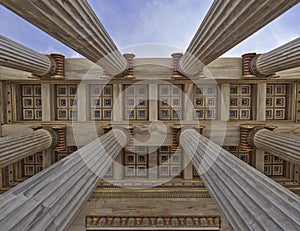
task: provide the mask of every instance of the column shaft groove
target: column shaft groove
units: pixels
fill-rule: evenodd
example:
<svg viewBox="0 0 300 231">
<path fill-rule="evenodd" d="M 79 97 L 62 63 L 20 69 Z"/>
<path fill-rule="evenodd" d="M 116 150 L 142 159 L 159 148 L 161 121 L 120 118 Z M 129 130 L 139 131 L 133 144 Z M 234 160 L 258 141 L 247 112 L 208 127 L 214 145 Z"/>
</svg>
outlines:
<svg viewBox="0 0 300 231">
<path fill-rule="evenodd" d="M 253 144 L 257 149 L 261 149 L 287 161 L 300 165 L 300 137 L 298 136 L 276 132 L 265 129 L 260 129 L 262 130 L 259 130 L 253 134 Z"/>
<path fill-rule="evenodd" d="M 41 0 L 26 1 L 20 0 L 9 1 L 11 0 L 0 0 L 3 5 L 26 20 L 76 51 L 80 54 L 103 67 L 108 74 L 114 76 L 123 72 L 127 67 L 127 63 L 125 59 L 119 52 L 117 47 L 92 9 L 86 0 L 75 0 L 69 1 L 59 0 L 55 1 Z"/>
<path fill-rule="evenodd" d="M 10 164 L 14 163 L 38 152 L 50 148 L 53 143 L 53 137 L 48 131 L 43 129 L 38 130 L 31 133 L 33 134 L 26 134 L 18 136 L 14 136 L 4 137 L 0 138 L 0 168 L 4 167 Z"/>
<path fill-rule="evenodd" d="M 264 75 L 269 75 L 275 72 L 281 71 L 293 68 L 300 66 L 300 38 L 298 38 L 294 40 L 269 52 L 265 53 L 261 55 L 256 59 L 252 60 L 255 61 L 252 65 L 254 67 L 254 74 L 256 74 L 255 72 L 259 72 L 257 74 Z"/>
<path fill-rule="evenodd" d="M 4 230 L 66 230 L 75 218 L 86 201 L 97 185 L 99 180 L 103 177 L 113 163 L 115 158 L 128 141 L 128 135 L 125 131 L 118 129 L 113 130 L 93 141 L 67 157 L 27 180 L 0 196 L 0 227 Z"/>
<path fill-rule="evenodd" d="M 280 15 L 298 3 L 298 0 L 293 0 L 289 1 L 281 0 L 276 1 L 270 0 L 260 1 L 252 0 L 248 1 L 232 0 L 231 1 L 215 0 L 191 42 L 184 55 L 179 62 L 180 70 L 187 75 L 194 75 L 200 70 L 201 66 L 199 63 L 206 65 L 210 63 L 230 49 L 254 33 Z"/>
<path fill-rule="evenodd" d="M 300 199 L 294 194 L 230 153 L 192 129 L 185 129 L 180 136 L 180 142 L 182 147 L 190 157 L 198 173 L 202 179 L 223 215 L 234 230 L 296 230 L 300 228 Z"/>
<path fill-rule="evenodd" d="M 50 75 L 54 73 L 56 69 L 56 62 L 46 55 L 37 52 L 13 41 L 0 35 L 0 65 L 6 67 L 15 69 L 32 73 L 39 76 L 45 76 Z"/>
</svg>

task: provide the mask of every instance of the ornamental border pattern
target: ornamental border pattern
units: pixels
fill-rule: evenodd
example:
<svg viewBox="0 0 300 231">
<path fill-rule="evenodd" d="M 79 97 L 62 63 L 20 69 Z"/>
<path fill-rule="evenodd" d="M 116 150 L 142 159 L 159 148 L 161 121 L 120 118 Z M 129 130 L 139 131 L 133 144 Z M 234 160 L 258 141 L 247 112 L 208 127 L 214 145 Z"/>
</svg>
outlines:
<svg viewBox="0 0 300 231">
<path fill-rule="evenodd" d="M 148 216 L 111 216 L 91 215 L 87 215 L 85 220 L 86 222 L 86 226 L 88 229 L 97 228 L 129 228 L 127 227 L 136 228 L 189 228 L 216 228 L 214 230 L 219 230 L 221 226 L 221 217 L 213 215 L 207 216 Z"/>
</svg>

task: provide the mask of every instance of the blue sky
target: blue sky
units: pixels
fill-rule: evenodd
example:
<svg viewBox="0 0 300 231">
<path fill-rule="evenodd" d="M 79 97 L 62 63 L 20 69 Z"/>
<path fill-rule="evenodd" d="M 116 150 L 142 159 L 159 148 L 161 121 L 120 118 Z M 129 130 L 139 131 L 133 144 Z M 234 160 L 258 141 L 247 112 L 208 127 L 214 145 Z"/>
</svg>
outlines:
<svg viewBox="0 0 300 231">
<path fill-rule="evenodd" d="M 132 51 L 138 53 L 137 56 L 142 56 L 138 49 L 136 49 L 135 45 L 152 43 L 164 46 L 168 46 L 167 53 L 175 51 L 185 51 L 188 45 L 206 14 L 213 0 L 89 0 L 89 2 L 112 38 L 120 49 L 124 52 Z M 223 56 L 229 56 L 240 57 L 243 53 L 252 52 L 262 53 L 273 49 L 300 36 L 300 4 L 298 4 L 225 54 Z M 30 24 L 4 7 L 0 6 L 0 33 L 4 36 L 16 41 L 37 51 L 43 53 L 51 53 L 56 52 L 61 53 L 68 57 L 81 57 L 77 53 Z M 159 49 L 153 49 L 151 55 L 156 56 L 163 56 Z M 139 45 L 138 47 L 146 47 Z"/>
</svg>

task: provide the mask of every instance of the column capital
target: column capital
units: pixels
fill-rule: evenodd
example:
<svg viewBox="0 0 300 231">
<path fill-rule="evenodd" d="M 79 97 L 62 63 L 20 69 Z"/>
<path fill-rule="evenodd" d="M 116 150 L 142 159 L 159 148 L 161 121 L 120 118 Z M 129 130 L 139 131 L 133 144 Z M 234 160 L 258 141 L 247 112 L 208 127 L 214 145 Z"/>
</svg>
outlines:
<svg viewBox="0 0 300 231">
<path fill-rule="evenodd" d="M 126 60 L 127 62 L 127 66 L 126 70 L 123 75 L 124 75 L 125 78 L 130 78 L 128 79 L 135 78 L 134 76 L 133 69 L 133 62 L 135 55 L 136 54 L 130 53 L 125 53 L 124 55 L 123 53 L 123 56 Z"/>
<path fill-rule="evenodd" d="M 271 126 L 264 124 L 241 124 L 240 127 L 240 145 L 241 149 L 246 150 L 252 150 L 254 146 L 253 145 L 253 138 L 256 133 L 257 132 L 262 129 L 273 130 L 277 127 L 275 126 Z"/>
<path fill-rule="evenodd" d="M 265 0 L 258 3 L 257 1 L 247 1 L 233 0 L 229 1 L 215 0 L 188 47 L 184 55 L 180 61 L 180 69 L 185 73 L 196 74 L 197 70 L 201 69 L 200 62 L 207 65 L 216 59 L 230 49 L 248 37 L 298 3 L 300 0 L 291 0 L 287 2 L 286 0 Z"/>
<path fill-rule="evenodd" d="M 48 131 L 52 138 L 52 143 L 51 147 L 53 148 L 53 151 L 62 151 L 66 149 L 66 125 L 55 125 L 47 124 L 43 124 L 39 126 L 29 126 L 35 131 L 41 129 Z"/>
<path fill-rule="evenodd" d="M 53 1 L 45 0 L 33 1 L 13 0 L 15 1 L 3 0 L 1 4 L 20 16 L 59 41 L 65 44 L 82 55 L 105 69 L 110 76 L 117 76 L 124 72 L 127 67 L 127 63 L 125 59 L 121 54 L 115 44 L 89 4 L 87 0 L 81 1 L 77 0 L 71 1 Z"/>
<path fill-rule="evenodd" d="M 54 58 L 49 55 L 42 54 L 35 51 L 12 40 L 0 35 L 1 48 L 0 53 L 1 58 L 0 59 L 0 65 L 6 67 L 28 72 L 33 74 L 29 77 L 38 79 L 42 77 L 48 78 L 56 73 L 58 65 Z"/>
<path fill-rule="evenodd" d="M 176 53 L 172 53 L 171 55 L 173 59 L 172 58 L 173 66 L 173 72 L 172 77 L 175 78 L 179 78 L 183 77 L 181 72 L 179 70 L 180 66 L 179 68 L 179 61 L 183 55 L 183 53 L 177 52 Z"/>
</svg>

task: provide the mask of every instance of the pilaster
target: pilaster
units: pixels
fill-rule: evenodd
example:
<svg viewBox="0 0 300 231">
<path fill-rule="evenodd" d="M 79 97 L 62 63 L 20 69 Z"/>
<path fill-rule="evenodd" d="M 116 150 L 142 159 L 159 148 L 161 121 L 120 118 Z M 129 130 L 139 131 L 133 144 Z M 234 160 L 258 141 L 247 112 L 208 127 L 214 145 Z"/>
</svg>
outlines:
<svg viewBox="0 0 300 231">
<path fill-rule="evenodd" d="M 113 179 L 115 180 L 119 180 L 123 179 L 124 173 L 123 159 L 123 155 L 124 151 L 122 150 L 121 150 L 115 159 L 113 165 Z"/>
<path fill-rule="evenodd" d="M 264 173 L 264 156 L 265 152 L 264 151 L 259 149 L 255 149 L 255 168 L 259 171 L 263 173 Z"/>
<path fill-rule="evenodd" d="M 257 104 L 256 102 L 257 108 L 257 118 L 255 118 L 259 121 L 265 121 L 266 119 L 266 83 L 264 82 L 259 82 L 257 85 Z"/>
<path fill-rule="evenodd" d="M 77 92 L 77 96 L 78 108 L 77 106 L 78 114 L 78 121 L 83 122 L 87 120 L 87 85 L 83 83 L 82 83 L 78 85 Z"/>
<path fill-rule="evenodd" d="M 221 121 L 229 121 L 230 117 L 230 84 L 228 83 L 222 83 L 221 86 L 221 101 L 220 99 L 221 104 L 219 106 L 220 113 L 220 117 Z"/>
<path fill-rule="evenodd" d="M 193 165 L 189 156 L 184 150 L 182 150 L 183 166 L 185 167 L 183 171 L 183 179 L 188 180 L 192 180 L 193 178 Z"/>
<path fill-rule="evenodd" d="M 158 121 L 158 88 L 158 84 L 149 84 L 149 121 Z"/>
<path fill-rule="evenodd" d="M 124 115 L 124 106 L 123 108 L 124 102 L 124 98 L 123 85 L 121 84 L 114 84 L 113 87 L 113 121 L 123 121 Z"/>
<path fill-rule="evenodd" d="M 43 169 L 45 169 L 52 165 L 54 163 L 53 158 L 53 150 L 51 149 L 47 149 L 42 151 L 43 159 Z"/>
<path fill-rule="evenodd" d="M 156 180 L 158 177 L 158 165 L 157 150 L 154 151 L 148 154 L 149 166 L 148 164 L 149 168 L 149 179 L 152 180 Z"/>
<path fill-rule="evenodd" d="M 42 83 L 41 85 L 41 89 L 42 105 L 42 121 L 50 121 L 52 120 L 51 116 L 53 112 L 52 111 L 53 105 L 51 97 L 51 86 L 50 84 L 46 84 Z"/>
<path fill-rule="evenodd" d="M 192 84 L 185 84 L 184 87 L 184 104 L 183 117 L 185 121 L 192 121 L 194 120 L 194 116 L 195 112 L 194 113 L 193 96 L 193 91 L 194 85 Z"/>
</svg>

